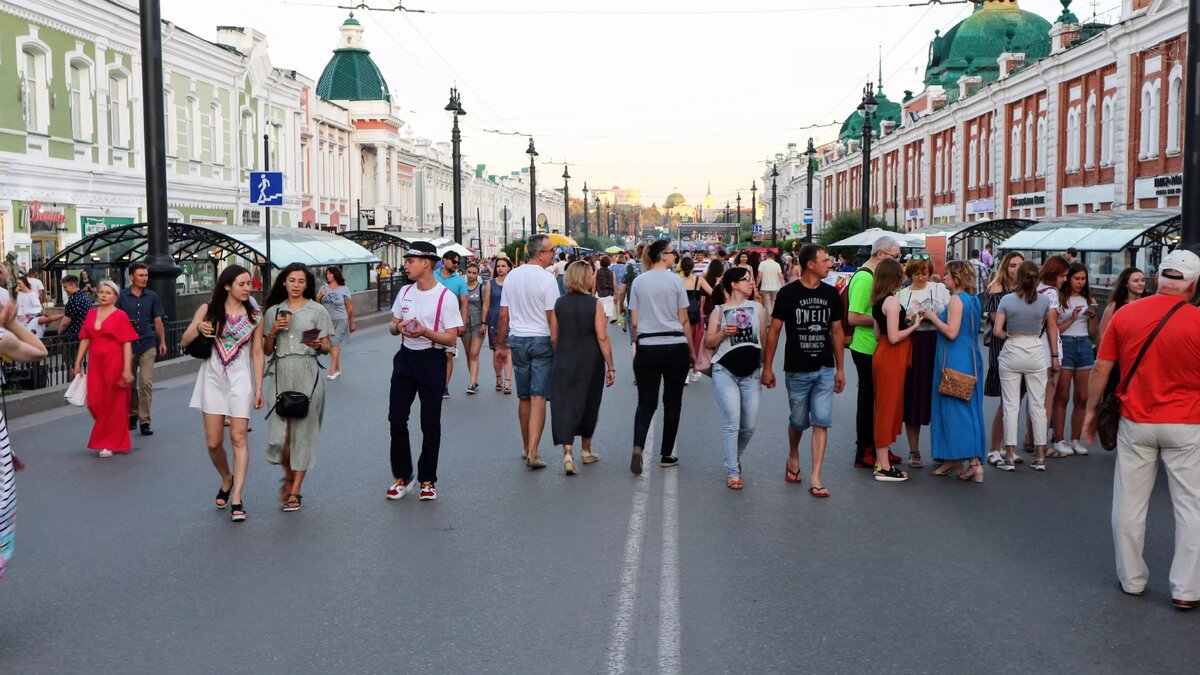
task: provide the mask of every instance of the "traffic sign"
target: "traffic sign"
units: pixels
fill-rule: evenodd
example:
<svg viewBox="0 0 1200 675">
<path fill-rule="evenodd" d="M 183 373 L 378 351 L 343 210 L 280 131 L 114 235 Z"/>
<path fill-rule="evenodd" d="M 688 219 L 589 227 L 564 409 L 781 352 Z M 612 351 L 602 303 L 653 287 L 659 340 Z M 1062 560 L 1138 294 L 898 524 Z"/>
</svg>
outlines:
<svg viewBox="0 0 1200 675">
<path fill-rule="evenodd" d="M 262 206 L 283 206 L 283 172 L 250 172 L 250 191 L 252 203 Z"/>
</svg>

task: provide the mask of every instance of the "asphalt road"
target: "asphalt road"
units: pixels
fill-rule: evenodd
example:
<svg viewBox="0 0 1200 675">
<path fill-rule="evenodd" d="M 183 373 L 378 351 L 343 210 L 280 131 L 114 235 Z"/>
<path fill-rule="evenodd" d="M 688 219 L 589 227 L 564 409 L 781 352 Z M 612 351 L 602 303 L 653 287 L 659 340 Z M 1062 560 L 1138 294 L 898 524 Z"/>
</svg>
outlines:
<svg viewBox="0 0 1200 675">
<path fill-rule="evenodd" d="M 135 453 L 102 461 L 84 449 L 91 418 L 70 408 L 13 421 L 13 444 L 31 468 L 20 475 L 16 556 L 0 589 L 0 673 L 421 672 L 458 673 L 1088 672 L 1190 672 L 1200 654 L 1200 616 L 1170 609 L 1167 579 L 1174 526 L 1164 484 L 1153 497 L 1146 548 L 1153 579 L 1145 597 L 1127 597 L 1116 588 L 1110 529 L 1111 454 L 1053 460 L 1047 473 L 989 471 L 983 486 L 920 474 L 906 484 L 880 484 L 852 466 L 853 368 L 848 392 L 838 397 L 825 480 L 833 497 L 818 501 L 806 493 L 809 461 L 804 452 L 805 485 L 784 483 L 787 404 L 782 389 L 765 392 L 759 430 L 745 458 L 745 491 L 724 488 L 718 414 L 707 379 L 687 388 L 676 470 L 651 465 L 641 478 L 627 471 L 635 397 L 624 335 L 615 331 L 620 375 L 606 395 L 596 447 L 603 460 L 565 478 L 547 436 L 541 449 L 552 468 L 530 473 L 520 461 L 515 397 L 495 393 L 485 347 L 481 394 L 468 398 L 462 356 L 446 403 L 438 502 L 384 501 L 389 477 L 386 402 L 394 338 L 377 328 L 357 334 L 345 358 L 345 376 L 330 385 L 320 459 L 306 484 L 303 511 L 284 515 L 274 502 L 279 473 L 264 461 L 266 422 L 254 419 L 247 522 L 236 526 L 211 504 L 219 483 L 204 451 L 199 413 L 187 408 L 193 377 L 159 383 L 154 406 L 155 437 L 135 437 Z"/>
</svg>

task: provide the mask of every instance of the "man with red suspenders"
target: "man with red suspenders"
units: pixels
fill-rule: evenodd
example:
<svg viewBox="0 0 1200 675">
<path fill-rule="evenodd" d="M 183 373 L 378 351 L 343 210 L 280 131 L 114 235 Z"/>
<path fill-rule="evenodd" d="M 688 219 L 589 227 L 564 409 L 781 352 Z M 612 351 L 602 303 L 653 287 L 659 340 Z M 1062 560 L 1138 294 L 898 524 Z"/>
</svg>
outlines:
<svg viewBox="0 0 1200 675">
<path fill-rule="evenodd" d="M 439 258 L 436 247 L 427 242 L 414 242 L 405 254 L 405 268 L 411 284 L 400 290 L 392 307 L 391 334 L 401 336 L 401 347 L 394 357 L 390 391 L 389 419 L 391 436 L 390 456 L 394 481 L 386 492 L 387 499 L 400 499 L 419 483 L 421 501 L 436 500 L 437 465 L 440 447 L 442 396 L 445 390 L 446 359 L 445 348 L 455 346 L 462 320 L 455 297 L 434 278 L 434 266 Z M 414 480 L 408 424 L 412 404 L 419 395 L 421 404 L 422 447 Z"/>
</svg>

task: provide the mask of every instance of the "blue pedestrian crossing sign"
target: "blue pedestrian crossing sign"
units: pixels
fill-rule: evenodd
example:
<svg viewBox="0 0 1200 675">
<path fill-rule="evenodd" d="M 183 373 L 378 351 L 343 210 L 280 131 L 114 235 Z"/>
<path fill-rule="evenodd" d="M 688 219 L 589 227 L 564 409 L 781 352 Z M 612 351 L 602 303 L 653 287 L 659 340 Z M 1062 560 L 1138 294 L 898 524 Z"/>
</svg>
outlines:
<svg viewBox="0 0 1200 675">
<path fill-rule="evenodd" d="M 252 203 L 262 206 L 283 206 L 283 172 L 250 172 L 250 191 Z"/>
</svg>

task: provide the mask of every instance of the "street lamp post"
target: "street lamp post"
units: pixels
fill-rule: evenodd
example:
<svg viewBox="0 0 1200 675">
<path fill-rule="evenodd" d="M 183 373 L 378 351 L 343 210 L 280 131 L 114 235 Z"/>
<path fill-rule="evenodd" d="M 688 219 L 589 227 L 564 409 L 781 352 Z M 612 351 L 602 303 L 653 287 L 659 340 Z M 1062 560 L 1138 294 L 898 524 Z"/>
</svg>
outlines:
<svg viewBox="0 0 1200 675">
<path fill-rule="evenodd" d="M 772 181 L 771 187 L 772 191 L 771 201 L 772 205 L 772 213 L 771 236 L 772 248 L 777 248 L 777 178 L 778 176 L 777 165 L 773 164 L 771 173 Z"/>
<path fill-rule="evenodd" d="M 751 227 L 752 233 L 756 225 L 757 213 L 757 203 L 756 198 L 757 188 L 756 181 L 752 181 L 751 194 L 752 192 L 751 207 L 751 219 L 752 217 Z"/>
<path fill-rule="evenodd" d="M 582 191 L 583 193 L 583 216 L 584 220 L 583 225 L 583 237 L 587 238 L 589 234 L 589 221 L 588 194 L 589 190 L 585 181 Z"/>
<path fill-rule="evenodd" d="M 169 320 L 179 319 L 176 310 L 176 279 L 181 271 L 169 252 L 167 174 L 163 90 L 163 73 L 160 0 L 140 0 L 141 71 L 143 86 L 143 110 L 146 151 L 145 162 L 148 233 L 146 260 L 150 277 L 150 286 L 159 296 Z"/>
<path fill-rule="evenodd" d="M 459 116 L 465 116 L 465 111 L 462 107 L 457 89 L 452 86 L 449 102 L 444 109 L 449 117 L 453 120 L 452 132 L 453 198 L 453 235 L 455 242 L 462 244 L 463 232 L 461 182 L 461 135 L 458 120 Z"/>
<path fill-rule="evenodd" d="M 813 238 L 813 179 L 814 173 L 813 166 L 814 156 L 817 154 L 811 136 L 808 140 L 808 145 L 805 153 L 807 160 L 807 179 L 806 210 L 805 214 L 807 235 L 808 242 L 812 244 Z"/>
<path fill-rule="evenodd" d="M 603 223 L 601 216 L 601 202 L 598 191 L 593 199 L 595 199 L 597 231 L 599 237 L 602 231 Z"/>
<path fill-rule="evenodd" d="M 535 161 L 538 154 L 535 148 L 533 139 L 531 136 L 526 153 L 530 159 L 530 225 L 531 229 L 536 228 L 537 219 L 536 218 L 537 213 L 536 200 L 536 170 Z"/>
<path fill-rule="evenodd" d="M 509 209 L 506 204 L 502 208 L 503 232 L 503 237 L 504 241 L 503 246 L 505 249 L 509 243 L 508 223 L 509 213 Z"/>
<path fill-rule="evenodd" d="M 1187 63 L 1185 128 L 1184 133 L 1184 158 L 1182 195 L 1181 200 L 1182 216 L 1180 245 L 1188 250 L 1200 251 L 1200 79 L 1200 26 L 1200 2 L 1189 2 L 1188 21 Z"/>
<path fill-rule="evenodd" d="M 727 199 L 727 204 L 725 212 L 725 222 L 727 223 L 731 222 L 730 217 L 731 219 L 731 206 L 729 201 Z"/>
<path fill-rule="evenodd" d="M 739 190 L 736 197 L 737 210 L 736 213 L 736 222 L 740 229 L 741 223 L 741 203 L 742 199 Z"/>
<path fill-rule="evenodd" d="M 877 102 L 874 96 L 872 83 L 868 82 L 864 90 L 863 100 L 858 108 L 858 112 L 863 119 L 863 130 L 862 135 L 863 147 L 861 214 L 861 231 L 868 229 L 870 219 L 871 144 L 872 136 L 872 128 L 871 121 L 878 106 Z"/>
<path fill-rule="evenodd" d="M 569 221 L 570 217 L 569 202 L 569 181 L 570 177 L 568 168 L 565 164 L 563 176 L 564 182 L 564 218 L 563 235 L 569 237 L 570 233 Z"/>
</svg>

